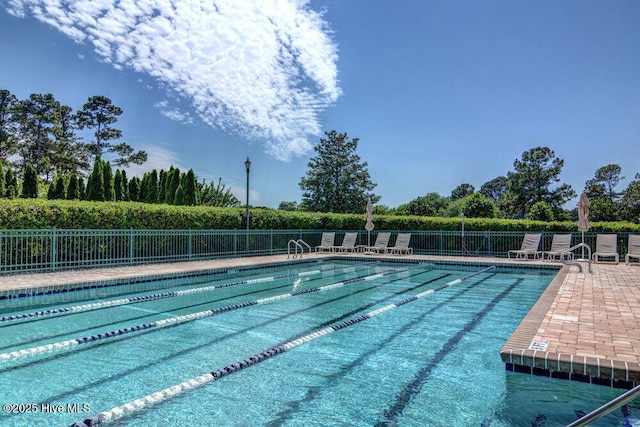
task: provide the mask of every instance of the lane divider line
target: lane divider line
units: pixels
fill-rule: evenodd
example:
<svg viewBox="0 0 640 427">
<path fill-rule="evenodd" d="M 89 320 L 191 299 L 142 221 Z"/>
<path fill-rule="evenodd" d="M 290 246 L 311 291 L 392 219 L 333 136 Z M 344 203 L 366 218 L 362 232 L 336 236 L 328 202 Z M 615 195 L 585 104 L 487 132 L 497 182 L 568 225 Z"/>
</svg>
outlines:
<svg viewBox="0 0 640 427">
<path fill-rule="evenodd" d="M 204 311 L 168 318 L 124 328 L 59 342 L 14 351 L 0 354 L 0 363 L 9 361 L 46 352 L 63 350 L 79 345 L 116 337 L 139 331 L 151 329 L 160 328 L 214 316 L 222 313 L 256 305 L 266 304 L 295 296 L 332 289 L 350 284 L 399 273 L 419 268 L 433 267 L 433 264 L 421 264 L 414 266 L 385 272 L 367 276 L 350 279 L 323 286 L 281 294 L 256 300 L 239 303 Z"/>
<path fill-rule="evenodd" d="M 238 362 L 188 380 L 100 413 L 97 415 L 72 424 L 68 427 L 89 427 L 116 420 L 146 407 L 171 398 L 176 395 L 217 380 L 235 372 L 256 364 L 318 338 L 361 322 L 377 315 L 434 293 L 434 292 L 423 292 L 404 299 L 396 303 L 390 304 L 380 309 L 372 311 L 306 335 L 295 340 L 282 344 Z M 496 266 L 490 266 L 479 271 L 470 274 L 462 278 L 454 280 L 436 288 L 438 291 L 459 283 L 475 276 L 492 270 Z"/>
<path fill-rule="evenodd" d="M 355 266 L 348 266 L 346 267 L 337 267 L 326 269 L 319 269 L 276 276 L 243 280 L 196 288 L 160 293 L 139 296 L 73 306 L 43 310 L 35 312 L 24 313 L 0 317 L 0 323 L 11 321 L 41 318 L 46 316 L 50 316 L 75 313 L 94 310 L 161 299 L 213 291 L 218 289 L 247 284 L 253 284 L 269 282 L 294 277 L 304 277 L 337 270 L 347 270 Z M 366 266 L 379 263 L 378 261 L 361 264 Z"/>
</svg>

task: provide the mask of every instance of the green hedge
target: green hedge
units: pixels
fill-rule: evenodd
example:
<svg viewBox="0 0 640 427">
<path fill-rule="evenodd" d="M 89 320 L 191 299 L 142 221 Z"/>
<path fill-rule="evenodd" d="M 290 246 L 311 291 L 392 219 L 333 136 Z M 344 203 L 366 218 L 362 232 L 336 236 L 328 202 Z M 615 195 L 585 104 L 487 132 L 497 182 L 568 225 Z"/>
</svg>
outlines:
<svg viewBox="0 0 640 427">
<path fill-rule="evenodd" d="M 244 208 L 217 208 L 200 206 L 196 207 L 148 204 L 133 202 L 96 202 L 30 199 L 0 199 L 0 229 L 46 229 L 54 227 L 64 229 L 224 229 L 244 228 Z M 250 229 L 363 230 L 366 219 L 364 214 L 348 214 L 316 213 L 259 209 L 250 209 Z M 573 232 L 578 231 L 576 222 L 551 222 L 520 220 L 464 218 L 465 231 L 518 231 Z M 461 218 L 377 215 L 372 219 L 377 230 L 434 230 L 457 231 L 461 229 Z M 640 225 L 627 222 L 594 222 L 590 232 L 640 232 Z"/>
</svg>

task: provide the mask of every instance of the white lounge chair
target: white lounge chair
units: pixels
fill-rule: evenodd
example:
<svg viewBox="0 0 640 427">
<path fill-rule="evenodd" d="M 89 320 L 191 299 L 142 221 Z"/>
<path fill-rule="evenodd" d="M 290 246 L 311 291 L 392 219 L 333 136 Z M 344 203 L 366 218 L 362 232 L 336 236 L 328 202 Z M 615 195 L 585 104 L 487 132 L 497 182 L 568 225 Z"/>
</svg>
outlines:
<svg viewBox="0 0 640 427">
<path fill-rule="evenodd" d="M 335 236 L 335 232 L 323 232 L 321 241 L 320 245 L 315 247 L 316 252 L 324 252 L 322 251 L 332 252 L 335 246 L 334 247 Z"/>
<path fill-rule="evenodd" d="M 547 260 L 555 260 L 556 258 L 561 261 L 573 259 L 574 255 L 568 250 L 571 246 L 572 234 L 554 234 L 552 240 L 551 247 L 549 251 L 543 251 L 542 254 L 543 261 L 546 257 Z"/>
<path fill-rule="evenodd" d="M 530 259 L 529 256 L 533 254 L 533 259 L 538 259 L 541 253 L 538 249 L 541 237 L 541 233 L 535 234 L 527 233 L 524 237 L 521 246 L 520 250 L 508 250 L 508 258 L 511 258 L 512 253 L 515 257 L 515 259 Z"/>
<path fill-rule="evenodd" d="M 390 239 L 391 233 L 389 232 L 380 232 L 377 236 L 375 242 L 373 246 L 366 246 L 362 247 L 363 252 L 387 253 L 388 249 L 388 243 Z"/>
<path fill-rule="evenodd" d="M 397 253 L 398 254 L 406 253 L 411 255 L 413 251 L 411 247 L 409 247 L 409 243 L 411 238 L 411 233 L 399 233 L 396 239 L 394 246 L 390 249 L 390 253 L 393 254 Z"/>
<path fill-rule="evenodd" d="M 625 257 L 625 263 L 630 265 L 630 258 L 637 258 L 640 262 L 640 235 L 634 234 L 630 234 L 628 241 L 628 251 Z"/>
<path fill-rule="evenodd" d="M 619 256 L 617 252 L 617 234 L 598 234 L 596 237 L 596 251 L 592 255 L 592 260 L 595 262 L 604 262 L 599 260 L 602 257 L 609 258 L 614 257 L 616 265 L 619 261 Z"/>
<path fill-rule="evenodd" d="M 334 247 L 334 251 L 339 252 L 354 252 L 358 233 L 356 231 L 351 233 L 345 233 L 342 244 Z"/>
</svg>

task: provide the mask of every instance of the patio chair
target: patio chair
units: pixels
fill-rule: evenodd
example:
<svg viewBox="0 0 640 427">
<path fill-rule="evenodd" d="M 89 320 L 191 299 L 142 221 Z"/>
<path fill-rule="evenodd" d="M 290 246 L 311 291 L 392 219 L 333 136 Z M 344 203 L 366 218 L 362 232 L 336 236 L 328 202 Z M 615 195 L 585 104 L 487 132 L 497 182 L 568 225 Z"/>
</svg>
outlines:
<svg viewBox="0 0 640 427">
<path fill-rule="evenodd" d="M 571 246 L 572 234 L 554 234 L 552 240 L 551 247 L 549 251 L 542 251 L 542 257 L 544 261 L 545 258 L 550 261 L 557 259 L 560 261 L 573 259 L 574 254 L 568 250 Z"/>
<path fill-rule="evenodd" d="M 538 259 L 541 253 L 538 249 L 541 237 L 541 233 L 535 234 L 527 233 L 524 237 L 521 246 L 520 250 L 508 250 L 508 258 L 511 258 L 512 253 L 515 257 L 515 259 L 530 259 L 529 256 L 533 254 L 533 259 Z"/>
<path fill-rule="evenodd" d="M 342 244 L 334 247 L 334 251 L 339 252 L 355 252 L 355 245 L 357 238 L 358 232 L 353 232 L 351 233 L 345 233 Z"/>
<path fill-rule="evenodd" d="M 396 253 L 399 254 L 405 253 L 410 254 L 414 253 L 411 247 L 409 247 L 409 243 L 411 238 L 411 233 L 399 233 L 396 239 L 394 246 L 390 250 L 391 255 Z"/>
<path fill-rule="evenodd" d="M 362 248 L 363 252 L 387 253 L 389 248 L 387 246 L 390 239 L 391 233 L 389 232 L 381 232 L 377 234 L 376 240 L 373 246 L 363 246 Z"/>
<path fill-rule="evenodd" d="M 322 252 L 324 251 L 333 252 L 334 248 L 335 232 L 323 232 L 322 237 L 322 239 L 320 245 L 316 246 L 315 249 L 316 252 Z"/>
<path fill-rule="evenodd" d="M 602 257 L 609 258 L 614 257 L 616 265 L 619 261 L 619 256 L 617 252 L 617 234 L 598 234 L 596 237 L 596 251 L 592 255 L 592 260 L 595 262 L 604 262 L 599 260 Z"/>
<path fill-rule="evenodd" d="M 625 263 L 630 265 L 630 258 L 637 258 L 640 262 L 640 235 L 636 234 L 630 234 L 628 241 L 628 252 L 625 257 Z"/>
</svg>

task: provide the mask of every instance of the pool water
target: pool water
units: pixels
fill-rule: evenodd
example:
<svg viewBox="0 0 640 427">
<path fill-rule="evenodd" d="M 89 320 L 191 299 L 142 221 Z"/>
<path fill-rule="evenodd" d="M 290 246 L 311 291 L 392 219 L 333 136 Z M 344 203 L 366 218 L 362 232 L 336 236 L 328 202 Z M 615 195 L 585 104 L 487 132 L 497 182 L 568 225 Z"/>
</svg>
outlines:
<svg viewBox="0 0 640 427">
<path fill-rule="evenodd" d="M 0 313 L 3 319 L 17 314 L 20 319 L 0 321 L 0 390 L 4 412 L 0 416 L 0 425 L 68 425 L 246 359 L 254 355 L 400 301 L 406 303 L 338 329 L 211 382 L 130 411 L 105 424 L 135 426 L 147 425 L 312 426 L 563 426 L 575 420 L 581 411 L 587 413 L 625 391 L 605 387 L 507 372 L 498 351 L 552 279 L 553 272 L 530 270 L 491 270 L 472 276 L 484 267 L 468 266 L 453 267 L 378 262 L 369 264 L 330 260 L 214 275 L 185 285 L 182 280 L 157 281 L 156 290 L 119 287 L 119 295 L 104 297 L 71 302 L 39 301 L 32 307 L 5 307 Z M 157 322 L 227 306 L 225 310 L 180 323 L 154 326 L 44 352 L 44 346 Z M 640 407 L 636 404 L 606 416 L 593 425 L 611 426 L 638 425 Z M 86 304 L 203 288 L 193 293 L 88 310 Z M 77 313 L 43 314 L 25 318 L 19 315 L 72 306 L 86 307 Z M 35 355 L 21 355 L 19 350 L 39 348 Z M 406 300 L 418 293 L 422 298 Z M 246 305 L 262 299 L 262 304 Z"/>
</svg>

